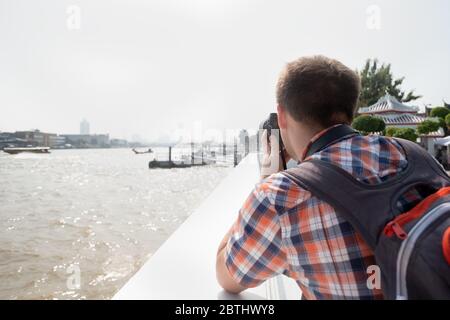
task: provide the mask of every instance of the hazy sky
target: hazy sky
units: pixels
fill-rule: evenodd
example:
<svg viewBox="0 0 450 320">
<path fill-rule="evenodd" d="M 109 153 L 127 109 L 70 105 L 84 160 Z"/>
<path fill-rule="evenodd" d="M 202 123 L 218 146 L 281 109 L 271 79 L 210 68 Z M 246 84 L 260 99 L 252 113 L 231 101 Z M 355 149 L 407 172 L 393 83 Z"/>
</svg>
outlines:
<svg viewBox="0 0 450 320">
<path fill-rule="evenodd" d="M 322 54 L 336 58 L 353 68 L 361 68 L 368 57 L 377 57 L 380 61 L 392 63 L 394 76 L 406 76 L 403 89 L 414 89 L 425 97 L 415 104 L 441 104 L 443 98 L 450 100 L 450 0 L 414 1 L 409 0 L 381 1 L 347 0 L 343 1 L 221 0 L 52 0 L 0 0 L 0 131 L 38 128 L 44 131 L 60 133 L 78 133 L 80 119 L 85 118 L 91 123 L 91 133 L 109 133 L 115 137 L 131 138 L 134 133 L 151 140 L 169 134 L 176 128 L 188 128 L 200 121 L 203 128 L 231 129 L 256 127 L 262 118 L 275 108 L 275 83 L 280 70 L 286 62 L 303 55 Z M 81 9 L 78 21 L 77 8 Z"/>
</svg>

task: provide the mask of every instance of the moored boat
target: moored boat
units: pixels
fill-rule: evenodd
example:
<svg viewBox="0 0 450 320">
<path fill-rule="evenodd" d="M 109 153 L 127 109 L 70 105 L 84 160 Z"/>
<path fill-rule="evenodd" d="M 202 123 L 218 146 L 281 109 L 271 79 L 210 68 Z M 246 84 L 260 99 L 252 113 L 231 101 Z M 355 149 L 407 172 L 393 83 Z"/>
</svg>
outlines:
<svg viewBox="0 0 450 320">
<path fill-rule="evenodd" d="M 11 154 L 15 154 L 27 152 L 30 153 L 46 153 L 44 154 L 50 153 L 50 148 L 48 147 L 7 147 L 2 150 L 5 152 Z"/>
<path fill-rule="evenodd" d="M 131 150 L 136 154 L 140 154 L 153 153 L 153 151 L 150 147 L 148 150 L 142 151 L 137 150 L 134 148 Z"/>
</svg>

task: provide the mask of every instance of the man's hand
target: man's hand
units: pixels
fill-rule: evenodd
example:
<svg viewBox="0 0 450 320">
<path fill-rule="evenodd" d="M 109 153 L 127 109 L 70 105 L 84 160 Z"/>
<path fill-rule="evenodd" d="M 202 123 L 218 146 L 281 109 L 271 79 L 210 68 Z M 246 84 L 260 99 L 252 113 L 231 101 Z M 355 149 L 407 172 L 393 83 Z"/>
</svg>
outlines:
<svg viewBox="0 0 450 320">
<path fill-rule="evenodd" d="M 280 134 L 279 130 L 272 130 L 270 137 L 270 143 L 267 142 L 267 130 L 264 130 L 261 136 L 263 155 L 261 162 L 261 180 L 267 177 L 270 175 L 283 170 L 283 163 L 280 154 Z M 286 163 L 290 159 L 285 150 L 281 150 L 284 152 Z"/>
</svg>

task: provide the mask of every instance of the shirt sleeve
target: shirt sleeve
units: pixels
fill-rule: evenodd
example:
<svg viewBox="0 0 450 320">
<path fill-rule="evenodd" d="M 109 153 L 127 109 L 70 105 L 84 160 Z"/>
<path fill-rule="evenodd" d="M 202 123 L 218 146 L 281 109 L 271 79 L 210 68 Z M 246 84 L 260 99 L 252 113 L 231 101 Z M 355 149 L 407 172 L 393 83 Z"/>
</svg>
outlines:
<svg viewBox="0 0 450 320">
<path fill-rule="evenodd" d="M 225 259 L 227 268 L 234 279 L 240 284 L 245 287 L 253 287 L 257 286 L 266 280 L 272 277 L 285 272 L 287 268 L 286 254 L 283 248 L 280 222 L 275 206 L 266 192 L 268 182 L 264 181 L 257 185 L 248 197 L 239 212 L 238 218 L 232 227 L 232 232 L 225 251 Z"/>
</svg>

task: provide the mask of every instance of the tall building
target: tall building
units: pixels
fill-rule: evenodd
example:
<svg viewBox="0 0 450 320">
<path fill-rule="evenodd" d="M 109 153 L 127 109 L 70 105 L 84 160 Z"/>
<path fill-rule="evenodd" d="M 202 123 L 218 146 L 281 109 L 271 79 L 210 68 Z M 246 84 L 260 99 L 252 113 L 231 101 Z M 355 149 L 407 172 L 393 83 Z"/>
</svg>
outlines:
<svg viewBox="0 0 450 320">
<path fill-rule="evenodd" d="M 90 133 L 90 126 L 89 122 L 85 119 L 83 119 L 80 123 L 80 135 L 89 135 Z"/>
</svg>

